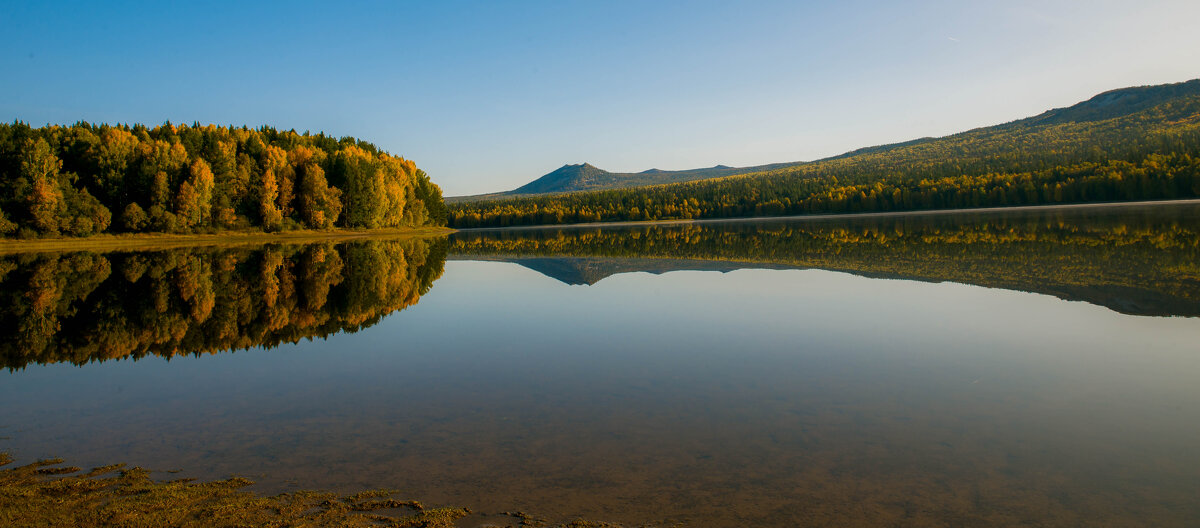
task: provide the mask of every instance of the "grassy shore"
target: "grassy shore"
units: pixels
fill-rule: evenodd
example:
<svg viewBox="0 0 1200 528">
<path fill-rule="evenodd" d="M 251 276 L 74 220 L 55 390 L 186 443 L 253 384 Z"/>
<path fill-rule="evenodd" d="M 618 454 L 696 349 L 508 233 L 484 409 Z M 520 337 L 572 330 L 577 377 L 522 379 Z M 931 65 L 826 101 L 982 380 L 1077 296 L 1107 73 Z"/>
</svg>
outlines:
<svg viewBox="0 0 1200 528">
<path fill-rule="evenodd" d="M 78 238 L 0 239 L 0 253 L 91 251 L 100 252 L 124 250 L 167 249 L 178 247 L 252 245 L 277 242 L 293 243 L 347 240 L 379 237 L 398 238 L 442 236 L 455 231 L 441 226 L 413 228 L 302 230 L 271 233 L 259 231 L 231 231 L 215 233 L 183 234 L 151 233 L 123 234 L 104 234 Z"/>
</svg>

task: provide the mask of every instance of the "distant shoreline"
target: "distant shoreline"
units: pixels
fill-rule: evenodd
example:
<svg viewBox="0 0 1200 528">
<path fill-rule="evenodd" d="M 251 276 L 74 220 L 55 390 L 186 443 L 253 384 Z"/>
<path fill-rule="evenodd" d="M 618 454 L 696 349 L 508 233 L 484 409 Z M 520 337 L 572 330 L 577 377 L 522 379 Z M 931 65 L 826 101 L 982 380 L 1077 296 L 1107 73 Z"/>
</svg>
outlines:
<svg viewBox="0 0 1200 528">
<path fill-rule="evenodd" d="M 817 220 L 1010 212 L 1148 206 L 1163 205 L 1200 204 L 1200 199 L 1183 199 L 1125 202 L 1106 202 L 1000 207 L 827 214 L 643 221 L 573 223 L 474 228 L 425 227 L 417 228 L 302 230 L 270 233 L 246 231 L 196 234 L 144 233 L 122 234 L 101 234 L 88 237 L 32 239 L 0 239 L 0 254 L 32 252 L 56 252 L 86 250 L 95 251 L 112 251 L 126 249 L 161 249 L 178 247 L 342 240 L 382 237 L 430 237 L 446 235 L 459 231 L 465 232 L 612 227 L 755 222 L 779 220 Z"/>
<path fill-rule="evenodd" d="M 593 222 L 585 223 L 528 225 L 500 227 L 455 228 L 456 231 L 468 232 L 568 228 L 603 227 L 609 226 L 622 227 L 685 224 L 699 224 L 749 222 L 776 220 L 820 220 L 846 218 L 861 218 L 961 214 L 1076 209 L 1126 207 L 1156 205 L 1200 204 L 1200 199 L 1179 199 L 1118 202 L 1098 202 L 1000 207 L 943 209 L 896 211 L 860 213 L 816 214 L 777 216 L 764 216 L 698 219 L 609 222 Z"/>
<path fill-rule="evenodd" d="M 9 254 L 31 252 L 100 251 L 113 251 L 127 249 L 163 249 L 180 247 L 226 245 L 261 244 L 276 242 L 338 241 L 380 237 L 429 237 L 445 235 L 456 231 L 449 227 L 421 227 L 415 228 L 348 229 L 320 230 L 301 230 L 269 233 L 265 232 L 243 231 L 195 234 L 143 233 L 117 234 L 101 234 L 88 237 L 34 239 L 0 239 L 0 254 Z"/>
</svg>

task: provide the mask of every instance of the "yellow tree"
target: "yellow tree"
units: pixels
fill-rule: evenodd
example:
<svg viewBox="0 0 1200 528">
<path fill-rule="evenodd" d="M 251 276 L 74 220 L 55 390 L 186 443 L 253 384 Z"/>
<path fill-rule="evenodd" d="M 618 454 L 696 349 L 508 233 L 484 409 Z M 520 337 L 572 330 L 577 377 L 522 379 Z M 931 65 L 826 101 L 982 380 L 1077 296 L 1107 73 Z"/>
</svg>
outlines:
<svg viewBox="0 0 1200 528">
<path fill-rule="evenodd" d="M 276 202 L 278 194 L 278 186 L 274 170 L 267 168 L 261 178 L 261 184 L 259 204 L 262 228 L 267 231 L 277 231 L 281 228 L 283 216 Z"/>
<path fill-rule="evenodd" d="M 317 229 L 327 229 L 332 227 L 342 211 L 341 193 L 337 188 L 329 186 L 321 167 L 313 163 L 308 163 L 303 169 L 297 199 L 300 216 L 306 226 Z"/>
<path fill-rule="evenodd" d="M 211 206 L 214 183 L 213 175 L 209 166 L 203 159 L 198 159 L 190 165 L 190 177 L 180 185 L 176 206 L 178 218 L 182 227 L 195 227 L 209 224 L 211 219 Z"/>
<path fill-rule="evenodd" d="M 260 163 L 263 168 L 259 191 L 259 208 L 263 228 L 267 230 L 276 230 L 281 227 L 282 219 L 290 212 L 292 197 L 294 172 L 288 162 L 288 155 L 283 149 L 273 145 L 269 145 L 264 148 L 260 158 Z"/>
</svg>

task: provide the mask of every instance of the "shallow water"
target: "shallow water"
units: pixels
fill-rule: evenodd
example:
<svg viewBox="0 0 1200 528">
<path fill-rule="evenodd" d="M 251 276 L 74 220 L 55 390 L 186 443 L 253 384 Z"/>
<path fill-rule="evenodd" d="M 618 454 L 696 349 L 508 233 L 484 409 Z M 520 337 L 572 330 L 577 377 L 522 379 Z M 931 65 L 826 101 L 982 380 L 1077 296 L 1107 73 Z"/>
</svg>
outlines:
<svg viewBox="0 0 1200 528">
<path fill-rule="evenodd" d="M 1200 521 L 1200 208 L 1195 205 L 932 217 L 459 233 L 449 241 L 372 243 L 342 246 L 213 249 L 181 254 L 6 257 L 1 285 L 11 307 L 0 319 L 10 336 L 3 354 L 11 370 L 0 376 L 0 446 L 23 460 L 59 455 L 80 466 L 122 461 L 203 478 L 247 475 L 265 490 L 395 488 L 426 503 L 465 506 L 484 512 L 525 510 L 554 521 L 580 517 L 629 523 L 682 522 L 695 526 L 898 525 L 1194 526 Z"/>
</svg>

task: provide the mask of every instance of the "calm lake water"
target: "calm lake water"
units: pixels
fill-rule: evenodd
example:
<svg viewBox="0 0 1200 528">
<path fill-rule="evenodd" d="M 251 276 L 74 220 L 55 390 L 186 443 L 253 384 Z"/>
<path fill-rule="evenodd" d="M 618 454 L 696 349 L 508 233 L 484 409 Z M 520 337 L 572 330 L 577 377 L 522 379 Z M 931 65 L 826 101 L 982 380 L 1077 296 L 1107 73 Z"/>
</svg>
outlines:
<svg viewBox="0 0 1200 528">
<path fill-rule="evenodd" d="M 466 232 L 443 239 L 124 252 L 0 255 L 0 361 L 0 446 L 23 462 L 58 455 L 82 467 L 120 461 L 204 479 L 248 475 L 260 490 L 393 488 L 428 504 L 464 506 L 486 513 L 523 510 L 552 521 L 583 518 L 635 524 L 683 522 L 690 526 L 1197 526 L 1200 517 L 1200 206 L 1186 204 L 1025 212 Z M 464 526 L 497 521 L 474 516 Z"/>
</svg>

